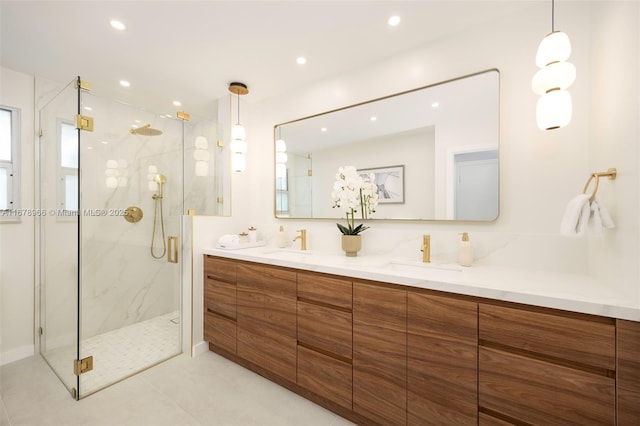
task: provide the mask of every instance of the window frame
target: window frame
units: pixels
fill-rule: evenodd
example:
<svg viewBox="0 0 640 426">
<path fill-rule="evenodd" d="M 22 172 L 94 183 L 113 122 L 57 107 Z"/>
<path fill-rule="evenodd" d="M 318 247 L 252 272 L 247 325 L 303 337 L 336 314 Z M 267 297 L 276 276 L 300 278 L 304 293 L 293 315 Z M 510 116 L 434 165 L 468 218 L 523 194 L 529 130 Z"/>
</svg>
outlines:
<svg viewBox="0 0 640 426">
<path fill-rule="evenodd" d="M 0 109 L 10 112 L 11 118 L 11 157 L 10 161 L 0 160 L 0 168 L 7 169 L 7 186 L 8 204 L 7 209 L 0 209 L 0 223 L 5 222 L 17 222 L 21 221 L 21 215 L 14 213 L 20 210 L 21 204 L 21 181 L 20 177 L 21 163 L 21 109 L 19 108 L 0 104 Z M 14 212 L 13 216 L 10 211 Z"/>
</svg>

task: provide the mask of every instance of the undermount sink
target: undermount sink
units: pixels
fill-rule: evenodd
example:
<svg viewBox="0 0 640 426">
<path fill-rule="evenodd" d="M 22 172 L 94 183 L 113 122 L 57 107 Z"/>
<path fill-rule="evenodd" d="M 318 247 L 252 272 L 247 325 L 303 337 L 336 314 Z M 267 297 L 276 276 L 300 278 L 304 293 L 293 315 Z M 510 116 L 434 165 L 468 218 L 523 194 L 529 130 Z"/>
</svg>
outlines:
<svg viewBox="0 0 640 426">
<path fill-rule="evenodd" d="M 395 260 L 381 265 L 380 268 L 386 271 L 414 276 L 424 278 L 432 277 L 436 278 L 436 276 L 440 278 L 449 276 L 453 278 L 457 276 L 463 271 L 462 267 L 456 264 L 446 263 L 425 263 L 417 261 L 399 261 Z"/>
<path fill-rule="evenodd" d="M 298 261 L 302 261 L 310 256 L 313 252 L 293 249 L 288 249 L 285 248 L 281 249 L 277 249 L 263 252 L 263 255 L 267 257 L 276 259 Z"/>
</svg>

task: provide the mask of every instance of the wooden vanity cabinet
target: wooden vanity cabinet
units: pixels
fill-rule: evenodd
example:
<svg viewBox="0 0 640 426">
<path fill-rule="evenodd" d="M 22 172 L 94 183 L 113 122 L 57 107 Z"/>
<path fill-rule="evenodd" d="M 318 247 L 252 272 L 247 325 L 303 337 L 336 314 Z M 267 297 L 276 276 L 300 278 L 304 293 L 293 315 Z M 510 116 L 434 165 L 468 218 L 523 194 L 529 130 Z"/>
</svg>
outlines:
<svg viewBox="0 0 640 426">
<path fill-rule="evenodd" d="M 617 393 L 617 416 L 618 426 L 635 426 L 640 425 L 640 322 L 636 322 L 624 320 L 617 320 Z"/>
<path fill-rule="evenodd" d="M 352 281 L 315 273 L 299 272 L 297 278 L 297 384 L 321 397 L 350 410 L 352 409 L 352 323 Z"/>
<path fill-rule="evenodd" d="M 204 260 L 204 304 L 203 308 L 204 322 L 204 338 L 212 345 L 234 354 L 236 353 L 236 314 L 237 310 L 236 289 L 236 262 L 205 255 Z"/>
<path fill-rule="evenodd" d="M 614 425 L 616 421 L 615 398 L 615 323 L 613 319 L 540 308 L 512 307 L 481 303 L 479 308 L 479 411 L 487 415 L 515 423 L 567 425 L 574 424 L 601 424 Z"/>
<path fill-rule="evenodd" d="M 477 302 L 409 291 L 407 310 L 407 382 L 408 400 L 407 409 L 409 425 L 476 425 L 478 421 L 477 396 Z"/>
<path fill-rule="evenodd" d="M 242 358 L 268 371 L 292 382 L 296 382 L 296 271 L 250 263 L 238 263 L 237 268 L 237 355 Z"/>
<path fill-rule="evenodd" d="M 514 424 L 574 425 L 579 424 L 640 426 L 640 322 L 636 322 L 453 294 L 209 256 L 204 257 L 204 335 L 211 349 L 359 424 L 402 425 L 466 425 L 499 426 Z"/>
<path fill-rule="evenodd" d="M 382 285 L 355 281 L 353 285 L 353 411 L 378 423 L 386 425 L 406 425 L 407 415 L 407 291 Z"/>
</svg>

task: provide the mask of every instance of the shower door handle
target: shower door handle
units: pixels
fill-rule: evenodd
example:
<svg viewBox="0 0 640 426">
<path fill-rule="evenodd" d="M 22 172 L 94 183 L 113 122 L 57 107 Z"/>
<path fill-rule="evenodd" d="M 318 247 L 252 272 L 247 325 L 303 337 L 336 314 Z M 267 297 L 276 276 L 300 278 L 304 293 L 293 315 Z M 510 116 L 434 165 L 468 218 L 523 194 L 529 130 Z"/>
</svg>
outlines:
<svg viewBox="0 0 640 426">
<path fill-rule="evenodd" d="M 170 263 L 178 263 L 178 236 L 169 236 L 167 239 L 167 261 Z"/>
</svg>

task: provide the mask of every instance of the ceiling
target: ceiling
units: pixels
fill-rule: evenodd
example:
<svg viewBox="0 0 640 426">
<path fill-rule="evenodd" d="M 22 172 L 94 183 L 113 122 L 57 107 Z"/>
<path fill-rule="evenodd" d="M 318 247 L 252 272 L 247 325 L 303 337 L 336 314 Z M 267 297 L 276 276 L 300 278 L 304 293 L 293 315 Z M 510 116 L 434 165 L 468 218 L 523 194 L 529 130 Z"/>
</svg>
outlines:
<svg viewBox="0 0 640 426">
<path fill-rule="evenodd" d="M 190 113 L 202 116 L 213 115 L 218 98 L 227 95 L 229 82 L 239 81 L 248 85 L 250 93 L 242 99 L 252 103 L 294 90 L 305 85 L 374 63 L 459 32 L 471 26 L 487 23 L 527 6 L 529 1 L 251 1 L 54 1 L 0 0 L 0 50 L 2 66 L 65 84 L 78 75 L 91 83 L 93 93 L 161 113 L 182 109 Z M 115 31 L 109 24 L 110 19 L 118 19 L 128 27 L 124 32 Z M 401 23 L 396 27 L 388 26 L 387 19 L 392 15 L 401 16 Z M 307 63 L 301 66 L 296 63 L 297 56 L 306 56 Z M 132 83 L 130 88 L 122 88 L 118 82 L 123 79 Z M 174 100 L 182 101 L 182 108 L 171 105 Z"/>
</svg>

